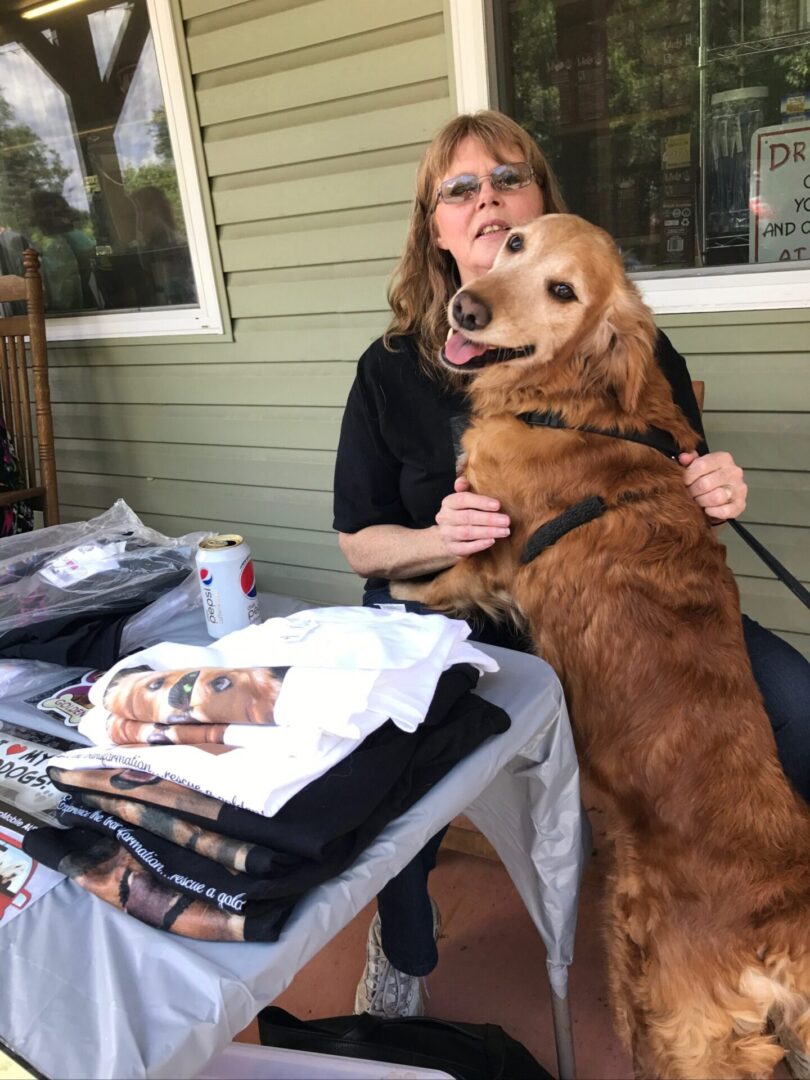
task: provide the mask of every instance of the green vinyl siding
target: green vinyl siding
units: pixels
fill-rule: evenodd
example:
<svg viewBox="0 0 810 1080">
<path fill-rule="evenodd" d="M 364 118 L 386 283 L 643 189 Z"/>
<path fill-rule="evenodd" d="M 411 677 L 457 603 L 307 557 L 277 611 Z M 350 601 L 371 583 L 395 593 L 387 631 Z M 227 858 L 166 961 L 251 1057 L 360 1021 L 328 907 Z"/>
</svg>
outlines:
<svg viewBox="0 0 810 1080">
<path fill-rule="evenodd" d="M 131 341 L 52 348 L 52 391 L 61 502 L 65 519 L 86 518 L 122 496 L 151 525 L 173 535 L 203 528 L 243 532 L 253 551 L 260 587 L 321 602 L 357 603 L 362 581 L 349 571 L 332 531 L 331 487 L 341 415 L 358 357 L 387 323 L 386 284 L 406 234 L 415 166 L 433 133 L 451 114 L 443 0 L 412 0 L 405 6 L 370 0 L 244 0 L 184 0 L 182 15 L 208 183 L 232 324 L 232 341 Z"/>
<path fill-rule="evenodd" d="M 693 378 L 706 381 L 704 422 L 710 448 L 729 450 L 744 470 L 749 488 L 748 506 L 740 521 L 800 580 L 810 584 L 810 311 L 773 311 L 661 316 L 659 323 L 686 358 Z M 810 617 L 807 610 L 729 527 L 720 532 L 740 589 L 743 610 L 758 621 L 775 630 L 810 658 Z"/>
<path fill-rule="evenodd" d="M 150 524 L 172 535 L 203 528 L 243 532 L 254 551 L 260 587 L 321 602 L 350 603 L 358 601 L 361 582 L 347 569 L 331 529 L 331 481 L 342 410 L 358 356 L 387 324 L 386 284 L 405 237 L 416 164 L 432 134 L 454 111 L 445 0 L 409 0 L 408 5 L 369 0 L 182 0 L 181 14 L 208 189 L 232 322 L 232 340 L 127 341 L 51 348 L 57 459 L 65 519 L 87 518 L 122 495 Z M 803 581 L 810 581 L 808 444 L 810 440 L 810 314 L 804 310 L 665 316 L 659 322 L 687 358 L 694 378 L 706 379 L 706 425 L 711 445 L 730 449 L 748 473 L 751 495 L 745 521 Z M 730 530 L 723 530 L 747 611 L 810 655 L 810 629 L 804 610 Z"/>
</svg>

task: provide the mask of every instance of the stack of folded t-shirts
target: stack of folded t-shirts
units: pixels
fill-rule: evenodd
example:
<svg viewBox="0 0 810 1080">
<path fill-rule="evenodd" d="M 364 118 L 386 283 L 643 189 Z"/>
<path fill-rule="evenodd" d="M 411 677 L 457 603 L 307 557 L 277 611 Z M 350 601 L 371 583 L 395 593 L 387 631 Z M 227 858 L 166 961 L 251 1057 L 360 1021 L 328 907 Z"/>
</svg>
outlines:
<svg viewBox="0 0 810 1080">
<path fill-rule="evenodd" d="M 297 900 L 310 888 L 342 872 L 388 823 L 409 808 L 466 755 L 510 724 L 506 713 L 472 693 L 481 672 L 498 670 L 495 661 L 467 641 L 468 625 L 439 615 L 417 616 L 391 609 L 329 608 L 303 612 L 231 634 L 207 648 L 162 643 L 116 664 L 92 689 L 94 707 L 79 727 L 95 744 L 52 759 L 48 775 L 64 794 L 58 816 L 67 829 L 45 827 L 26 836 L 25 851 L 141 921 L 187 936 L 217 940 L 275 940 Z"/>
</svg>

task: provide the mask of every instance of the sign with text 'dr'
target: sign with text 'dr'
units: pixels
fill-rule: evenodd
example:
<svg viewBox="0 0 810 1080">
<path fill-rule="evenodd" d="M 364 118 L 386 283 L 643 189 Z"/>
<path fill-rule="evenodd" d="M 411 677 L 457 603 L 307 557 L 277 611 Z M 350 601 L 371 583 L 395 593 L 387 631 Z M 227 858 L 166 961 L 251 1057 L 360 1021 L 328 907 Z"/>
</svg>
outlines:
<svg viewBox="0 0 810 1080">
<path fill-rule="evenodd" d="M 752 135 L 750 203 L 749 259 L 751 263 L 794 262 L 810 259 L 810 124 L 789 124 L 760 128 Z"/>
</svg>

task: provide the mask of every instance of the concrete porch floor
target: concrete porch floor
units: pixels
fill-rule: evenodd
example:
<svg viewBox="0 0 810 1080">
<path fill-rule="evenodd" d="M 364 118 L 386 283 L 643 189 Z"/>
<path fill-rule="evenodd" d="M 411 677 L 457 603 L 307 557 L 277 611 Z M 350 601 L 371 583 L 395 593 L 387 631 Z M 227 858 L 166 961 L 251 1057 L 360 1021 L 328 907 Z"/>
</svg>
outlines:
<svg viewBox="0 0 810 1080">
<path fill-rule="evenodd" d="M 558 1076 L 544 950 L 540 939 L 507 872 L 499 861 L 442 848 L 430 880 L 431 892 L 441 909 L 443 924 L 439 945 L 439 964 L 427 981 L 426 1014 L 449 1020 L 497 1024 L 526 1047 L 553 1076 Z M 631 1060 L 613 1031 L 607 999 L 607 983 L 601 937 L 601 905 L 608 855 L 601 811 L 584 795 L 593 834 L 593 854 L 583 879 L 574 956 L 569 982 L 578 1080 L 632 1080 Z M 376 907 L 372 902 L 302 970 L 275 1003 L 301 1019 L 350 1014 L 353 1007 L 355 989 L 363 969 L 368 925 Z M 239 1041 L 259 1043 L 256 1021 L 237 1037 Z M 784 1061 L 774 1071 L 774 1080 L 791 1080 Z"/>
<path fill-rule="evenodd" d="M 488 859 L 442 849 L 436 869 L 431 876 L 431 891 L 440 906 L 443 922 L 438 966 L 428 979 L 427 1014 L 447 1019 L 501 1025 L 510 1035 L 522 1042 L 555 1077 L 557 1070 L 543 945 L 503 865 Z M 599 907 L 605 860 L 598 823 L 591 810 L 596 849 L 585 876 L 579 913 L 575 960 L 570 972 L 570 991 L 578 1075 L 581 1080 L 623 1080 L 632 1076 L 629 1058 L 613 1032 L 608 1006 L 599 927 Z M 364 966 L 367 928 L 376 906 L 369 905 L 299 973 L 288 989 L 274 1002 L 302 1019 L 351 1013 L 355 988 Z M 238 1037 L 243 1041 L 259 1042 L 255 1022 Z"/>
</svg>

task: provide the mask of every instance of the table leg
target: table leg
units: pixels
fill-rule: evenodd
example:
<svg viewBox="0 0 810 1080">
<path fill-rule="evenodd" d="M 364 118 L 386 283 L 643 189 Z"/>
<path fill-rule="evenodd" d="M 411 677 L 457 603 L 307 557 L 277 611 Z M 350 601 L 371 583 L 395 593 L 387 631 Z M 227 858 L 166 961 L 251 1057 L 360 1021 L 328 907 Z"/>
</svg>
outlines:
<svg viewBox="0 0 810 1080">
<path fill-rule="evenodd" d="M 555 1039 L 557 1055 L 559 1080 L 576 1080 L 576 1071 L 569 997 L 557 995 L 552 985 L 550 988 Z"/>
</svg>

